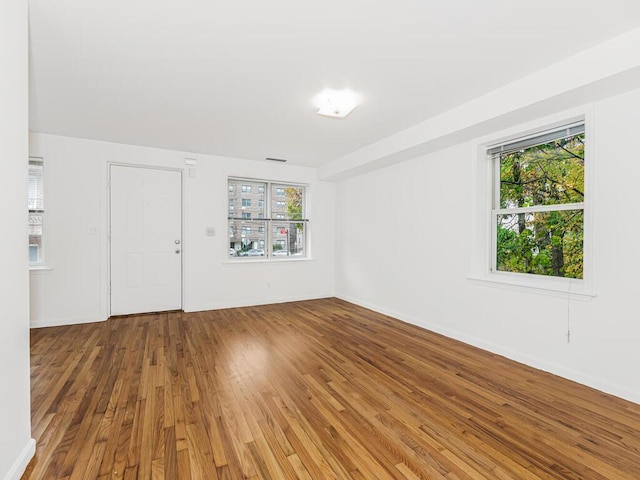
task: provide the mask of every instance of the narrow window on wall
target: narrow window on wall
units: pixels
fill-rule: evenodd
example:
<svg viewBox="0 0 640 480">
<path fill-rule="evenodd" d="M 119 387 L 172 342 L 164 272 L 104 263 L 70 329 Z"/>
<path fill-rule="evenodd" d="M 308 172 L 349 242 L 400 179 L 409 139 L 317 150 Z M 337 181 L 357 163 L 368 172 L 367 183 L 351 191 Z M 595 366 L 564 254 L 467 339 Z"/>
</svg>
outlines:
<svg viewBox="0 0 640 480">
<path fill-rule="evenodd" d="M 493 235 L 493 271 L 554 277 L 582 279 L 584 267 L 585 131 L 584 124 L 580 123 L 540 133 L 534 136 L 509 142 L 489 148 L 488 152 L 494 164 L 493 203 L 491 218 Z"/>
<path fill-rule="evenodd" d="M 302 185 L 275 183 L 265 181 L 229 178 L 229 228 L 230 234 L 229 257 L 236 259 L 251 257 L 271 258 L 285 256 L 295 256 L 302 259 L 306 256 L 307 232 L 308 221 L 305 215 L 306 187 Z M 232 208 L 233 205 L 242 205 L 242 211 Z M 277 219 L 277 224 L 273 221 Z"/>
<path fill-rule="evenodd" d="M 41 264 L 44 260 L 43 240 L 44 208 L 44 163 L 42 158 L 30 157 L 28 168 L 28 230 L 29 252 L 29 260 L 30 264 Z"/>
</svg>

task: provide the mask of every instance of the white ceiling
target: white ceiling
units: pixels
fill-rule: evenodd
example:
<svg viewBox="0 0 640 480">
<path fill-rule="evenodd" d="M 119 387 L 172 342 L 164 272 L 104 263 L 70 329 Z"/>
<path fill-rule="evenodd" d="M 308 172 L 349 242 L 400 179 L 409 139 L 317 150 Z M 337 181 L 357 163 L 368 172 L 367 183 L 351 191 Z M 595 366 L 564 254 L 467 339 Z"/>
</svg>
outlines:
<svg viewBox="0 0 640 480">
<path fill-rule="evenodd" d="M 640 25 L 640 3 L 636 0 L 538 0 L 529 2 L 510 0 L 400 0 L 376 3 L 366 0 L 270 0 L 30 0 L 30 127 L 32 131 L 185 151 L 259 160 L 269 157 L 286 158 L 291 164 L 319 166 L 418 123 L 551 64 Z M 363 104 L 344 120 L 318 117 L 310 102 L 312 97 L 324 88 L 352 88 L 363 95 Z"/>
</svg>

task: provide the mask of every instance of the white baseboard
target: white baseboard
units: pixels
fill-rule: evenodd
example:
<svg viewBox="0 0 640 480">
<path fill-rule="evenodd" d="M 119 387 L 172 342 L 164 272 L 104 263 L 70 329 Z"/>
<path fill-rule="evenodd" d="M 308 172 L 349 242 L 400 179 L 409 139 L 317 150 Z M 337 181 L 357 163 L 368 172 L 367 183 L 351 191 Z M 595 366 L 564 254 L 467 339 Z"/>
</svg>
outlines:
<svg viewBox="0 0 640 480">
<path fill-rule="evenodd" d="M 190 313 L 203 311 L 264 305 L 327 298 L 335 297 L 334 291 L 329 293 L 317 293 L 305 295 L 287 296 L 242 302 L 222 302 L 210 304 L 193 306 L 185 305 L 184 311 Z M 79 324 L 101 322 L 106 321 L 109 317 L 105 314 L 85 317 L 74 317 L 32 320 L 30 323 L 30 328 L 39 328 Z"/>
<path fill-rule="evenodd" d="M 275 304 L 309 300 L 313 300 L 334 297 L 336 293 L 332 292 L 331 293 L 290 296 L 284 297 L 265 299 L 253 301 L 241 302 L 223 302 L 212 304 L 185 307 L 185 312 L 190 313 L 211 310 L 215 310 L 231 308 L 249 307 L 254 306 Z"/>
<path fill-rule="evenodd" d="M 3 480 L 19 480 L 35 453 L 36 447 L 36 442 L 33 438 L 29 439 L 29 440 L 19 456 L 15 461 L 5 476 Z"/>
<path fill-rule="evenodd" d="M 444 328 L 440 325 L 424 321 L 387 308 L 382 307 L 360 299 L 338 293 L 334 296 L 340 299 L 417 326 L 490 352 L 497 354 L 526 365 L 576 382 L 606 393 L 635 403 L 640 404 L 640 392 L 629 389 L 623 386 L 612 384 L 606 381 L 572 369 L 550 363 L 540 358 L 527 355 L 465 334 L 461 332 Z"/>
<path fill-rule="evenodd" d="M 95 315 L 97 316 L 77 317 L 60 318 L 46 319 L 32 320 L 30 323 L 30 328 L 39 328 L 57 326 L 80 324 L 89 323 L 101 322 L 105 321 L 107 317 L 100 315 L 101 316 Z"/>
</svg>

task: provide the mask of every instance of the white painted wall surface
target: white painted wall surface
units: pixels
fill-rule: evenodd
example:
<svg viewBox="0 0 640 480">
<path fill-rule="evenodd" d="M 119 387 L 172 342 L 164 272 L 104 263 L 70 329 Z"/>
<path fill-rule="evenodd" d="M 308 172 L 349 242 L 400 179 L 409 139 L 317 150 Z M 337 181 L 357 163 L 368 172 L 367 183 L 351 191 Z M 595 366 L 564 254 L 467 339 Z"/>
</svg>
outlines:
<svg viewBox="0 0 640 480">
<path fill-rule="evenodd" d="M 2 393 L 0 397 L 0 478 L 7 480 L 18 479 L 35 451 L 35 443 L 30 437 L 29 330 L 27 248 L 27 214 L 26 207 L 27 185 L 27 161 L 28 155 L 27 4 L 26 0 L 5 0 L 2 4 L 0 16 L 0 114 L 0 155 L 2 167 L 0 178 L 0 224 L 1 228 L 0 253 L 0 377 L 2 384 Z"/>
<path fill-rule="evenodd" d="M 528 364 L 640 403 L 640 377 L 637 373 L 640 357 L 640 314 L 638 310 L 640 259 L 640 222 L 635 220 L 636 191 L 635 182 L 640 176 L 640 163 L 633 145 L 637 135 L 637 112 L 640 108 L 640 89 L 586 106 L 592 110 L 592 159 L 594 163 L 593 207 L 593 265 L 595 297 L 588 301 L 482 285 L 467 279 L 474 261 L 475 183 L 472 167 L 477 160 L 477 142 L 468 142 L 345 180 L 339 184 L 336 197 L 337 210 L 336 291 L 340 297 Z M 571 331 L 570 344 L 566 338 L 568 319 Z"/>
<path fill-rule="evenodd" d="M 315 169 L 264 162 L 259 162 L 32 133 L 30 143 L 30 154 L 44 157 L 45 164 L 45 194 L 47 218 L 44 244 L 46 269 L 31 271 L 31 326 L 37 326 L 102 321 L 108 317 L 108 244 L 107 240 L 108 212 L 107 166 L 109 162 L 183 169 L 184 187 L 184 293 L 183 306 L 186 311 L 192 311 L 280 302 L 330 296 L 334 294 L 334 184 L 317 181 Z M 262 178 L 269 180 L 305 183 L 309 185 L 308 198 L 312 260 L 241 264 L 228 262 L 227 211 L 227 176 Z M 197 167 L 185 166 L 185 157 L 197 159 Z M 215 237 L 206 236 L 207 227 L 215 227 Z M 196 168 L 196 178 L 189 176 L 188 168 Z"/>
</svg>

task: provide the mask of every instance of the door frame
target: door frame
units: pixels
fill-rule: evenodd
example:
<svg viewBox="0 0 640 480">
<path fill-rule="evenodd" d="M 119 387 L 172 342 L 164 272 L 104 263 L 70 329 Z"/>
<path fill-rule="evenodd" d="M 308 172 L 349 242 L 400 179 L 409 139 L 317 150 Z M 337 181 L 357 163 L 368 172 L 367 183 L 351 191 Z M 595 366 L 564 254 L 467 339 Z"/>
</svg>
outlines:
<svg viewBox="0 0 640 480">
<path fill-rule="evenodd" d="M 106 179 L 107 187 L 107 233 L 106 237 L 107 251 L 107 318 L 111 318 L 111 299 L 112 263 L 111 259 L 112 255 L 111 240 L 111 202 L 112 198 L 111 183 L 111 171 L 112 167 L 119 167 L 140 168 L 149 170 L 170 171 L 180 173 L 180 186 L 181 190 L 180 199 L 181 203 L 180 207 L 181 223 L 180 227 L 181 241 L 181 268 L 180 283 L 181 287 L 180 296 L 180 310 L 184 312 L 185 298 L 185 245 L 186 243 L 184 234 L 185 230 L 185 181 L 184 170 L 180 168 L 165 167 L 154 165 L 150 165 L 120 162 L 107 162 L 107 175 Z"/>
</svg>

